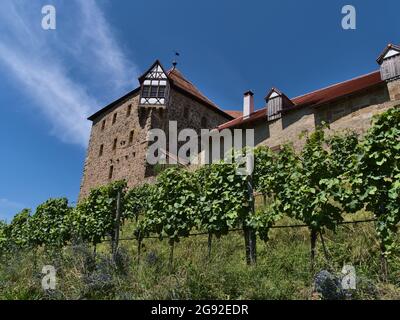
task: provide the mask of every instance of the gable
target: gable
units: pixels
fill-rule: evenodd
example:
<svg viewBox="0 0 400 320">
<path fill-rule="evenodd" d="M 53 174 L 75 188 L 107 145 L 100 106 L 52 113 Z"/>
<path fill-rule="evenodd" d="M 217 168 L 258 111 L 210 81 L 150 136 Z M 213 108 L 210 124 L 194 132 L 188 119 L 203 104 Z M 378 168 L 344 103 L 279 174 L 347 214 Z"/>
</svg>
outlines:
<svg viewBox="0 0 400 320">
<path fill-rule="evenodd" d="M 384 55 L 383 59 L 386 59 L 396 55 L 400 54 L 400 51 L 394 50 L 395 49 L 391 49 Z"/>
<path fill-rule="evenodd" d="M 148 80 L 165 80 L 168 78 L 160 65 L 161 64 L 157 64 L 143 77 Z"/>
</svg>

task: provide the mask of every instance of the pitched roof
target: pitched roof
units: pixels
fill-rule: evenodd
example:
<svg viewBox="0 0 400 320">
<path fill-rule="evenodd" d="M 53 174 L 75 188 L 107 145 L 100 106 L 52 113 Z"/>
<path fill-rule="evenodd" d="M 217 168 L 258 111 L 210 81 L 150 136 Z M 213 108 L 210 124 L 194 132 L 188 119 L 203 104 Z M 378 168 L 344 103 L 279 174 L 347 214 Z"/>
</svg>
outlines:
<svg viewBox="0 0 400 320">
<path fill-rule="evenodd" d="M 184 94 L 188 95 L 192 98 L 195 99 L 209 108 L 223 115 L 228 119 L 232 119 L 233 116 L 221 109 L 214 103 L 198 90 L 191 82 L 186 79 L 178 69 L 174 67 L 166 72 L 163 70 L 166 74 L 171 85 L 173 87 Z M 97 116 L 108 110 L 112 108 L 118 104 L 128 99 L 140 91 L 140 86 L 135 89 L 93 114 L 87 119 L 93 121 Z M 155 65 L 159 64 L 163 68 L 160 62 L 157 59 L 148 70 L 138 78 L 141 83 L 145 76 Z"/>
<path fill-rule="evenodd" d="M 181 72 L 175 67 L 168 70 L 167 75 L 171 83 L 176 89 L 180 90 L 184 93 L 188 94 L 192 97 L 198 100 L 212 109 L 222 114 L 228 118 L 234 118 L 230 114 L 220 108 L 203 94 L 189 81 L 185 78 Z"/>
<path fill-rule="evenodd" d="M 123 96 L 118 99 L 114 101 L 108 105 L 99 110 L 87 118 L 87 120 L 94 121 L 96 117 L 112 108 L 117 105 L 124 102 L 132 97 L 140 91 L 140 87 L 137 87 Z"/>
<path fill-rule="evenodd" d="M 376 71 L 347 81 L 346 81 L 329 86 L 291 99 L 294 105 L 283 112 L 289 112 L 292 110 L 308 106 L 318 106 L 323 104 L 360 91 L 385 82 L 381 78 L 380 71 Z M 248 118 L 244 119 L 243 116 L 237 118 L 223 124 L 217 128 L 221 130 L 226 128 L 235 127 L 243 125 L 250 125 L 262 119 L 262 120 L 266 121 L 267 116 L 266 107 L 258 110 L 251 114 Z"/>
<path fill-rule="evenodd" d="M 388 44 L 378 58 L 377 61 L 378 64 L 381 65 L 383 61 L 384 60 L 387 53 L 391 50 L 393 50 L 395 52 L 400 52 L 400 46 L 392 44 Z"/>
<path fill-rule="evenodd" d="M 243 115 L 243 112 L 242 111 L 234 110 L 225 110 L 225 112 L 232 116 L 234 118 L 235 118 L 239 117 Z"/>
</svg>

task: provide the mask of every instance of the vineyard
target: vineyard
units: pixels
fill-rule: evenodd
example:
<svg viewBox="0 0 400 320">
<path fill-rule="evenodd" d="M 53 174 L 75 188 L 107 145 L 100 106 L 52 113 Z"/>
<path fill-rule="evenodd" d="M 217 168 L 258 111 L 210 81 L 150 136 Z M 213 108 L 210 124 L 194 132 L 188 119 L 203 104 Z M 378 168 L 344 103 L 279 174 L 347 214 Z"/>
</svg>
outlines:
<svg viewBox="0 0 400 320">
<path fill-rule="evenodd" d="M 38 252 L 64 252 L 78 243 L 91 250 L 96 265 L 96 252 L 99 258 L 105 251 L 105 244 L 110 243 L 109 254 L 114 264 L 123 259 L 125 246 L 134 247 L 134 257 L 130 263 L 137 266 L 148 263 L 149 249 L 157 241 L 161 241 L 167 269 L 172 274 L 176 273 L 174 258 L 182 243 L 189 244 L 191 253 L 210 263 L 217 251 L 242 242 L 243 260 L 250 274 L 259 268 L 259 256 L 265 255 L 265 248 L 260 249 L 260 241 L 271 251 L 283 244 L 276 244 L 276 232 L 280 232 L 287 241 L 286 246 L 292 246 L 289 235 L 296 231 L 308 237 L 308 278 L 320 267 L 320 255 L 327 261 L 336 244 L 328 241 L 336 234 L 350 242 L 357 236 L 346 236 L 344 226 L 353 226 L 355 222 L 368 225 L 372 228 L 378 242 L 379 254 L 375 257 L 379 266 L 379 278 L 385 282 L 390 278 L 391 263 L 395 264 L 399 253 L 398 228 L 400 221 L 400 108 L 396 107 L 374 118 L 372 126 L 362 138 L 350 130 L 328 135 L 325 124 L 312 133 L 304 132 L 305 144 L 302 150 L 298 152 L 289 144 L 282 146 L 280 152 L 273 152 L 267 147 L 261 146 L 254 149 L 254 171 L 252 176 L 237 175 L 238 165 L 234 163 L 221 163 L 204 166 L 196 170 L 176 167 L 167 168 L 158 175 L 155 184 L 141 186 L 128 190 L 125 183 L 120 181 L 92 190 L 86 199 L 74 207 L 70 206 L 67 199 L 51 199 L 40 205 L 33 214 L 28 208 L 17 214 L 9 224 L 0 221 L 0 251 L 2 262 L 21 252 L 28 252 L 33 255 L 36 265 Z M 196 242 L 196 237 L 205 237 L 207 250 L 202 250 Z M 358 245 L 368 251 L 370 245 L 367 241 Z M 237 247 L 225 250 L 237 251 Z M 284 252 L 295 256 L 296 252 Z M 272 236 L 274 245 L 269 244 Z M 322 245 L 322 255 L 318 249 Z M 223 242 L 226 237 L 230 243 Z"/>
</svg>

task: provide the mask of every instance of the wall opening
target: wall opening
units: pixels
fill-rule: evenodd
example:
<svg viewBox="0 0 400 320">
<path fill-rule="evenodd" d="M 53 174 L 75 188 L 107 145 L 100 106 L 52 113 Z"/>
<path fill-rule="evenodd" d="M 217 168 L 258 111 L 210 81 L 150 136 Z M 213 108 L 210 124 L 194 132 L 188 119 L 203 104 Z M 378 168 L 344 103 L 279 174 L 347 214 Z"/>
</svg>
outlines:
<svg viewBox="0 0 400 320">
<path fill-rule="evenodd" d="M 113 177 L 114 166 L 112 164 L 109 169 L 109 174 L 108 178 L 110 181 Z"/>
<path fill-rule="evenodd" d="M 100 158 L 103 154 L 104 145 L 102 143 L 100 146 L 99 152 L 99 156 Z"/>
</svg>

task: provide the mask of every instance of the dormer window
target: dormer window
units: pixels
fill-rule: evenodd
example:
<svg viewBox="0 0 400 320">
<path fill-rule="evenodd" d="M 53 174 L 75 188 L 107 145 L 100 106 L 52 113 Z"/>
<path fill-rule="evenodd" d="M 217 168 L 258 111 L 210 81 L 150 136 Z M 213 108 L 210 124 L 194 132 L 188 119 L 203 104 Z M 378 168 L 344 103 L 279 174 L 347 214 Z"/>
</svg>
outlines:
<svg viewBox="0 0 400 320">
<path fill-rule="evenodd" d="M 142 85 L 141 95 L 140 102 L 141 105 L 165 105 L 167 100 L 168 90 L 168 80 L 166 74 L 161 66 L 157 60 L 147 73 L 146 73 L 139 79 Z"/>
<path fill-rule="evenodd" d="M 400 77 L 400 46 L 389 44 L 382 53 L 379 57 L 377 61 L 380 66 L 381 76 L 382 80 L 390 81 L 396 79 Z"/>
<path fill-rule="evenodd" d="M 294 105 L 292 101 L 284 94 L 278 90 L 274 88 L 273 87 L 265 98 L 267 106 L 267 111 L 268 121 L 269 121 L 281 118 L 281 114 L 282 110 L 289 108 Z"/>
</svg>

